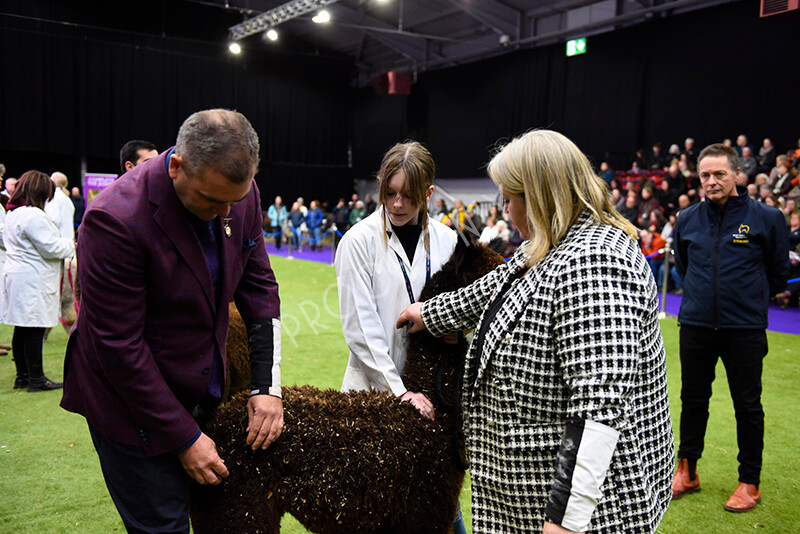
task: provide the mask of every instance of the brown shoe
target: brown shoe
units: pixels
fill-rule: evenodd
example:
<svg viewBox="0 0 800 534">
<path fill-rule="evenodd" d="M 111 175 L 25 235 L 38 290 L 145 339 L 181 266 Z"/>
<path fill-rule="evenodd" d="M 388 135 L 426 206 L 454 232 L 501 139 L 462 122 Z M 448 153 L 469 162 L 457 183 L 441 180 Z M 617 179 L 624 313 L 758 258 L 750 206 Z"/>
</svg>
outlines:
<svg viewBox="0 0 800 534">
<path fill-rule="evenodd" d="M 749 484 L 740 482 L 737 488 L 728 500 L 724 507 L 726 511 L 738 513 L 744 512 L 748 512 L 754 509 L 761 500 L 761 494 L 760 489 L 753 484 Z"/>
<path fill-rule="evenodd" d="M 700 491 L 700 486 L 699 477 L 695 471 L 694 481 L 690 479 L 688 460 L 684 458 L 679 460 L 677 469 L 673 479 L 672 490 L 672 499 L 675 500 L 679 499 L 687 494 L 694 493 Z"/>
</svg>

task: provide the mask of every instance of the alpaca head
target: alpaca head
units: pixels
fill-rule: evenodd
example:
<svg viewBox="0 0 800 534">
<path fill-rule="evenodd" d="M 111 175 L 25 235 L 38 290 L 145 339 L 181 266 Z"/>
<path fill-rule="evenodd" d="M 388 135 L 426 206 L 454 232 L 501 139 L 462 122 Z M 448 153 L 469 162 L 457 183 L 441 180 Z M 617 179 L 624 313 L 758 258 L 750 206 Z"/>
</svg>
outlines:
<svg viewBox="0 0 800 534">
<path fill-rule="evenodd" d="M 435 337 L 425 331 L 410 336 L 403 378 L 404 383 L 409 390 L 425 393 L 434 404 L 438 413 L 451 402 L 442 399 L 456 399 L 458 392 L 456 388 L 460 388 L 461 374 L 467 347 L 466 341 L 460 335 L 458 344 L 448 344 L 444 339 Z M 460 240 L 450 259 L 437 273 L 433 275 L 422 291 L 419 301 L 424 301 L 443 293 L 457 290 L 467 286 L 505 262 L 503 258 L 495 252 L 481 245 L 463 245 Z"/>
</svg>

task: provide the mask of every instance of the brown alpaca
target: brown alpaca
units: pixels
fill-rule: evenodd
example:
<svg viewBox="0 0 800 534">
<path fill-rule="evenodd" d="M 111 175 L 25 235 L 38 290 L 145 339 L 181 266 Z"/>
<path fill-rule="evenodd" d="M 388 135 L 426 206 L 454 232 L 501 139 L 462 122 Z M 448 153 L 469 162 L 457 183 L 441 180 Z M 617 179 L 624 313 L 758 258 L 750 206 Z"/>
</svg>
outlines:
<svg viewBox="0 0 800 534">
<path fill-rule="evenodd" d="M 190 485 L 190 511 L 194 533 L 279 533 L 281 515 L 288 512 L 313 533 L 449 533 L 464 476 L 463 451 L 457 398 L 459 393 L 466 343 L 462 338 L 455 346 L 424 332 L 411 337 L 403 379 L 409 390 L 424 392 L 435 406 L 435 421 L 424 420 L 414 407 L 389 393 L 323 391 L 310 386 L 283 387 L 284 427 L 282 435 L 265 451 L 252 451 L 245 443 L 247 393 L 240 393 L 213 414 L 204 431 L 214 440 L 231 475 L 219 486 Z M 420 300 L 464 286 L 501 264 L 503 258 L 484 247 L 458 247 L 450 261 L 427 283 Z M 241 352 L 232 354 L 229 340 L 228 360 L 248 360 Z M 243 380 L 231 377 L 231 390 Z M 230 336 L 242 336 L 242 326 Z"/>
</svg>

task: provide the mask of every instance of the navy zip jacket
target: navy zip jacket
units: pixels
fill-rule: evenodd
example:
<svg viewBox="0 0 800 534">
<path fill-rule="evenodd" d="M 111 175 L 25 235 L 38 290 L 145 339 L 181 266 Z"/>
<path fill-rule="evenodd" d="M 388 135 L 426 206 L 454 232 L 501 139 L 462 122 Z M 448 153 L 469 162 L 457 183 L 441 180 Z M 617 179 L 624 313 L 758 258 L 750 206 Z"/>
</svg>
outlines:
<svg viewBox="0 0 800 534">
<path fill-rule="evenodd" d="M 790 274 L 790 265 L 788 255 L 788 230 L 782 213 L 777 209 L 750 199 L 745 188 L 737 187 L 738 196 L 730 196 L 722 213 L 711 201 L 700 202 L 682 211 L 677 220 L 673 244 L 677 269 L 683 280 L 684 291 L 679 316 L 679 323 L 718 329 L 748 328 L 765 329 L 768 323 L 767 313 L 770 296 L 784 290 Z"/>
</svg>

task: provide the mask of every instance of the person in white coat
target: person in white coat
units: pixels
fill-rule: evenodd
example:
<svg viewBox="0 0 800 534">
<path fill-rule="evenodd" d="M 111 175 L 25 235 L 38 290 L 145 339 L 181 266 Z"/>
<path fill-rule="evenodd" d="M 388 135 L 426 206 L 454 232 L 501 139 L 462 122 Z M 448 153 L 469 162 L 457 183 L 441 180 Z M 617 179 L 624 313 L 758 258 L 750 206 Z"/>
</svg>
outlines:
<svg viewBox="0 0 800 534">
<path fill-rule="evenodd" d="M 61 236 L 55 224 L 44 212 L 45 203 L 52 198 L 55 186 L 47 174 L 37 171 L 28 171 L 19 180 L 16 191 L 9 200 L 4 237 L 6 257 L 0 290 L 0 320 L 4 323 L 15 327 L 12 339 L 12 347 L 17 370 L 14 388 L 26 388 L 30 392 L 51 390 L 61 388 L 62 384 L 48 379 L 44 374 L 42 360 L 42 347 L 45 328 L 55 326 L 58 322 L 59 306 L 59 277 L 62 261 L 73 254 L 74 244 L 72 238 Z"/>
<path fill-rule="evenodd" d="M 74 222 L 74 218 L 75 206 L 64 190 L 68 183 L 67 176 L 60 172 L 54 172 L 51 176 L 51 180 L 55 185 L 55 189 L 52 198 L 46 204 L 44 208 L 45 213 L 52 219 L 58 228 L 61 237 L 68 237 L 73 240 L 75 235 Z"/>
<path fill-rule="evenodd" d="M 67 237 L 74 240 L 75 236 L 74 216 L 75 206 L 66 191 L 68 180 L 65 174 L 57 171 L 51 174 L 51 179 L 55 186 L 53 197 L 46 204 L 44 208 L 45 213 L 51 218 L 58 228 L 61 237 Z M 58 276 L 61 281 L 59 318 L 67 334 L 75 320 L 77 314 L 75 304 L 75 298 L 71 283 L 70 261 L 65 261 Z M 45 340 L 47 339 L 50 329 L 45 331 Z"/>
<path fill-rule="evenodd" d="M 6 254 L 3 236 L 5 225 L 6 211 L 4 206 L 0 205 L 0 277 L 2 276 L 3 268 L 5 261 Z M 0 356 L 7 355 L 11 345 L 0 344 Z M 0 301 L 0 310 L 2 307 L 2 301 Z"/>
<path fill-rule="evenodd" d="M 434 419 L 433 404 L 424 394 L 407 390 L 402 380 L 408 342 L 406 329 L 395 329 L 395 320 L 405 307 L 417 300 L 427 280 L 447 262 L 455 248 L 457 236 L 454 231 L 428 216 L 427 204 L 434 189 L 435 164 L 428 150 L 418 142 L 396 144 L 385 154 L 377 177 L 380 206 L 376 211 L 353 226 L 341 239 L 335 259 L 340 309 L 343 331 L 350 353 L 341 391 L 358 390 L 388 391 L 415 406 L 424 417 Z M 453 532 L 465 532 L 459 509 Z"/>
</svg>

